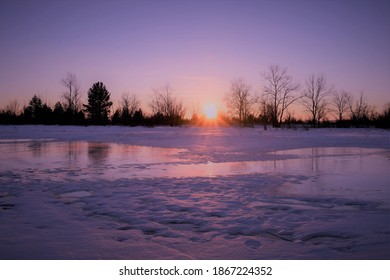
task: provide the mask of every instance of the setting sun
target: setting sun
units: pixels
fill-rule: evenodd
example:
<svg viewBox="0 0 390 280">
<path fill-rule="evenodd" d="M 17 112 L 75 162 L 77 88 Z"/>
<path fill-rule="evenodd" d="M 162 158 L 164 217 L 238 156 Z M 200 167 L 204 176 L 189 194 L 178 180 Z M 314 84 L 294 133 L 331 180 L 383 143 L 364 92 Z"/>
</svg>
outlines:
<svg viewBox="0 0 390 280">
<path fill-rule="evenodd" d="M 208 103 L 210 104 L 206 104 L 203 108 L 203 112 L 207 119 L 214 119 L 216 118 L 218 114 L 218 110 L 216 105 L 214 104 Z"/>
</svg>

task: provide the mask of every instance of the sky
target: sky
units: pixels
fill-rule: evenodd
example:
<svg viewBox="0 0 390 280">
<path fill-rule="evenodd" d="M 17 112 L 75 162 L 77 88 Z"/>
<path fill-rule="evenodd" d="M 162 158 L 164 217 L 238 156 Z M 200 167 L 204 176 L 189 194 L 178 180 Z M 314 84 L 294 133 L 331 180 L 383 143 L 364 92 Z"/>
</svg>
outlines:
<svg viewBox="0 0 390 280">
<path fill-rule="evenodd" d="M 69 72 L 74 73 L 80 82 L 85 104 L 88 90 L 97 80 L 103 82 L 111 94 L 112 99 L 116 105 L 124 93 L 135 93 L 141 100 L 142 107 L 147 111 L 154 89 L 169 83 L 177 97 L 182 100 L 190 116 L 194 109 L 207 103 L 217 103 L 219 108 L 224 109 L 224 96 L 229 92 L 231 81 L 237 78 L 246 79 L 254 94 L 262 94 L 264 79 L 262 75 L 272 63 L 287 68 L 289 74 L 302 85 L 311 74 L 325 74 L 329 83 L 339 90 L 344 89 L 357 97 L 363 90 L 368 102 L 382 109 L 383 103 L 390 102 L 390 1 L 369 0 L 343 1 L 332 0 L 322 1 L 299 0 L 293 1 L 250 0 L 142 1 L 76 1 L 0 0 L 0 108 L 4 108 L 10 101 L 16 99 L 23 106 L 36 94 L 52 106 L 58 101 L 65 90 L 60 80 Z"/>
</svg>

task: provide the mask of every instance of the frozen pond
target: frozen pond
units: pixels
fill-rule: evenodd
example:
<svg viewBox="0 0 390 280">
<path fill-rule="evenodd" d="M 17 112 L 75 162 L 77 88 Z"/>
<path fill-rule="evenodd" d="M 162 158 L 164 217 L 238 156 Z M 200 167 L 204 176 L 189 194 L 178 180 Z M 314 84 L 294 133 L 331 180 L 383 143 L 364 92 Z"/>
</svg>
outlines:
<svg viewBox="0 0 390 280">
<path fill-rule="evenodd" d="M 79 141 L 71 142 L 55 142 L 50 140 L 30 141 L 24 141 L 20 139 L 14 142 L 3 141 L 0 145 L 0 160 L 8 163 L 1 166 L 1 171 L 11 170 L 20 174 L 27 172 L 30 176 L 48 180 L 64 180 L 75 177 L 84 178 L 88 179 L 93 177 L 103 179 L 129 178 L 140 176 L 159 176 L 159 173 L 141 172 L 144 169 L 150 169 L 151 166 L 165 164 L 185 162 L 178 155 L 186 150 L 171 148 L 165 148 L 138 146 L 134 146 L 119 144 Z"/>
<path fill-rule="evenodd" d="M 85 141 L 59 142 L 42 139 L 38 141 L 26 139 L 18 139 L 11 141 L 0 141 L 0 160 L 7 163 L 0 167 L 2 172 L 11 171 L 26 172 L 33 176 L 40 176 L 46 179 L 63 179 L 74 176 L 84 178 L 92 176 L 102 179 L 170 177 L 209 177 L 258 173 L 300 173 L 304 172 L 317 173 L 326 172 L 343 176 L 347 174 L 353 173 L 353 177 L 358 179 L 356 183 L 360 186 L 363 178 L 371 179 L 381 177 L 384 183 L 388 177 L 379 176 L 388 173 L 390 152 L 382 149 L 342 147 L 320 147 L 278 151 L 270 153 L 275 159 L 270 160 L 244 161 L 246 160 L 232 161 L 235 157 L 233 153 L 228 162 L 203 162 L 201 158 L 191 157 L 189 151 L 185 149 L 152 147 L 110 143 L 90 142 Z M 357 174 L 356 170 L 365 170 Z M 386 184 L 381 183 L 381 188 Z"/>
<path fill-rule="evenodd" d="M 85 141 L 65 141 L 17 139 L 0 141 L 0 224 L 3 228 L 0 234 L 1 258 L 58 258 L 62 259 L 107 258 L 121 259 L 125 258 L 226 258 L 312 258 L 321 259 L 390 258 L 390 187 L 390 150 L 382 149 L 347 147 L 321 147 L 286 150 L 268 153 L 266 160 L 235 161 L 234 153 L 229 154 L 228 161 L 211 162 L 195 156 L 187 149 L 163 148 Z"/>
</svg>

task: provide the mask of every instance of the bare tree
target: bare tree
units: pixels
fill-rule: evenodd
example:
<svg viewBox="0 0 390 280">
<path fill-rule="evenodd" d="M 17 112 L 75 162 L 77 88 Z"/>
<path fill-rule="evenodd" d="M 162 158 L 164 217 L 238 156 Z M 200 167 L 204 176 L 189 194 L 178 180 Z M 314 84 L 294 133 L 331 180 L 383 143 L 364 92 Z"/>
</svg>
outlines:
<svg viewBox="0 0 390 280">
<path fill-rule="evenodd" d="M 319 75 L 316 77 L 313 73 L 306 81 L 306 85 L 304 90 L 302 94 L 301 103 L 305 108 L 311 115 L 311 120 L 314 128 L 326 114 L 327 107 L 329 104 L 328 98 L 334 91 L 333 87 L 328 85 L 327 81 L 324 75 Z"/>
<path fill-rule="evenodd" d="M 234 116 L 238 117 L 239 123 L 241 125 L 246 126 L 248 118 L 252 112 L 252 107 L 257 102 L 257 98 L 251 94 L 251 90 L 250 87 L 245 80 L 241 79 L 234 79 L 231 84 L 231 89 L 230 93 L 226 96 L 225 100 L 230 113 Z"/>
<path fill-rule="evenodd" d="M 165 120 L 172 126 L 179 125 L 184 118 L 185 114 L 185 109 L 181 101 L 178 100 L 173 94 L 173 89 L 168 83 L 166 85 L 156 89 L 153 89 L 154 95 L 150 106 L 154 115 L 162 115 Z"/>
<path fill-rule="evenodd" d="M 371 108 L 365 100 L 364 96 L 364 92 L 361 92 L 359 99 L 354 104 L 354 100 L 352 96 L 351 97 L 348 101 L 348 106 L 351 113 L 351 118 L 353 121 L 357 121 L 359 122 L 368 120 Z"/>
<path fill-rule="evenodd" d="M 293 81 L 292 77 L 287 74 L 287 69 L 283 69 L 278 65 L 270 65 L 268 71 L 263 74 L 263 75 L 266 82 L 264 86 L 264 93 L 265 99 L 271 110 L 271 119 L 273 127 L 279 127 L 284 119 L 284 114 L 287 108 L 301 97 L 299 96 L 294 96 L 295 91 L 299 88 L 299 84 Z"/>
<path fill-rule="evenodd" d="M 136 94 L 123 93 L 121 101 L 122 118 L 124 119 L 133 117 L 135 112 L 139 109 L 140 105 L 140 101 Z"/>
<path fill-rule="evenodd" d="M 18 114 L 19 110 L 19 104 L 17 100 L 15 99 L 16 100 L 11 100 L 7 106 L 6 104 L 5 112 L 12 116 L 16 116 Z"/>
<path fill-rule="evenodd" d="M 61 82 L 64 86 L 66 89 L 62 96 L 65 100 L 64 104 L 65 110 L 68 110 L 73 113 L 73 114 L 78 112 L 81 106 L 80 103 L 81 98 L 81 94 L 80 85 L 75 74 L 69 72 L 64 78 L 62 78 Z"/>
<path fill-rule="evenodd" d="M 332 104 L 334 108 L 334 112 L 336 113 L 337 119 L 340 123 L 344 120 L 344 116 L 350 109 L 349 103 L 352 98 L 352 96 L 348 93 L 346 91 L 342 90 L 342 91 L 335 91 L 332 97 Z"/>
<path fill-rule="evenodd" d="M 259 100 L 258 102 L 259 106 L 259 118 L 260 122 L 263 124 L 265 131 L 267 128 L 267 124 L 272 123 L 272 107 L 263 95 Z"/>
</svg>

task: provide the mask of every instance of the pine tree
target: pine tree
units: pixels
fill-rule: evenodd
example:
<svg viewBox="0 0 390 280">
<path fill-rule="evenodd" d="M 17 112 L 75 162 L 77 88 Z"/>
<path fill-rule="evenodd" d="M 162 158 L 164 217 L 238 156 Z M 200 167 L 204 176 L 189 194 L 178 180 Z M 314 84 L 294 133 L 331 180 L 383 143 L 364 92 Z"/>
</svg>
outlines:
<svg viewBox="0 0 390 280">
<path fill-rule="evenodd" d="M 85 110 L 89 115 L 89 119 L 92 124 L 102 125 L 108 123 L 108 116 L 110 112 L 110 107 L 112 106 L 112 102 L 110 100 L 110 94 L 102 82 L 95 82 L 88 92 L 88 104 L 83 104 Z"/>
</svg>

